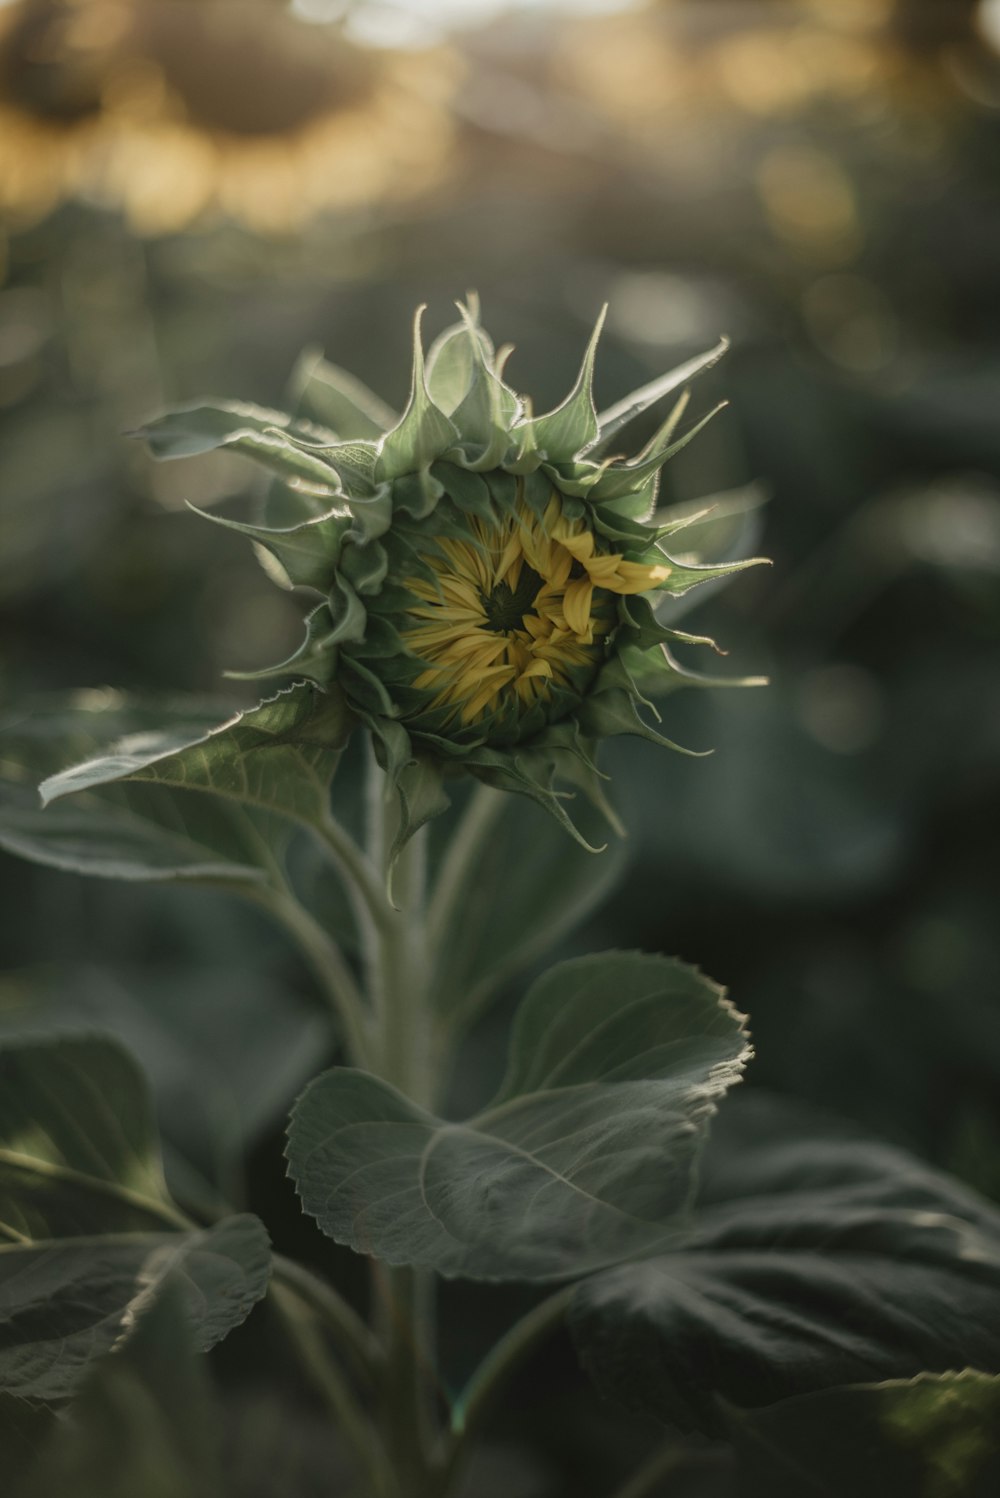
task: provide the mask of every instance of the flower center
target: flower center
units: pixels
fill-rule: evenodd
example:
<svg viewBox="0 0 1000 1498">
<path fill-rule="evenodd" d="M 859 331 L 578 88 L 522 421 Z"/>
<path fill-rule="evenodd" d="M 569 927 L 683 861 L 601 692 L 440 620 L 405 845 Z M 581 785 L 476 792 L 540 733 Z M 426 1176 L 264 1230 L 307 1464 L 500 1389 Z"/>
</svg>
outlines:
<svg viewBox="0 0 1000 1498">
<path fill-rule="evenodd" d="M 565 714 L 585 691 L 605 656 L 606 639 L 615 626 L 614 595 L 644 591 L 666 578 L 670 567 L 629 561 L 622 556 L 600 550 L 595 534 L 583 519 L 568 520 L 555 492 L 543 516 L 521 501 L 495 519 L 467 518 L 467 535 L 459 538 L 452 526 L 424 550 L 422 575 L 403 579 L 412 599 L 402 627 L 407 648 L 421 665 L 411 684 L 430 698 L 412 717 L 432 720 L 436 734 L 477 725 L 488 739 L 494 731 L 503 736 L 528 716 L 534 724 L 540 707 L 549 719 Z"/>
<path fill-rule="evenodd" d="M 515 588 L 508 581 L 501 579 L 490 592 L 480 594 L 485 620 L 483 627 L 488 631 L 496 633 L 507 633 L 524 628 L 525 617 L 530 614 L 537 617 L 536 610 L 532 607 L 544 580 L 530 566 L 524 564 Z"/>
</svg>

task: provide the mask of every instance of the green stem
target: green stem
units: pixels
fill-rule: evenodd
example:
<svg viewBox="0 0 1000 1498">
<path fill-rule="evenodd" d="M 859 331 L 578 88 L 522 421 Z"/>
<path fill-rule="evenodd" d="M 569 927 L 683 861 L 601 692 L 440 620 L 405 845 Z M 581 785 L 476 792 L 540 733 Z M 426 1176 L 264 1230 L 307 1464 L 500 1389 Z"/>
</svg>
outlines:
<svg viewBox="0 0 1000 1498">
<path fill-rule="evenodd" d="M 679 1449 L 675 1442 L 670 1442 L 654 1451 L 651 1456 L 621 1487 L 617 1488 L 611 1498 L 648 1498 L 655 1484 L 668 1475 L 686 1460 L 685 1452 Z"/>
<path fill-rule="evenodd" d="M 382 1408 L 384 1439 L 409 1498 L 419 1498 L 442 1491 L 433 1482 L 434 1454 L 439 1444 L 435 1418 L 435 1394 L 437 1382 L 432 1363 L 433 1325 L 432 1281 L 427 1273 L 409 1268 L 383 1268 L 374 1277 L 375 1309 L 383 1328 L 383 1339 L 386 1350 Z"/>
<path fill-rule="evenodd" d="M 245 895 L 263 905 L 293 938 L 312 968 L 342 1028 L 344 1041 L 352 1061 L 361 1066 L 368 1064 L 370 1044 L 365 1001 L 336 942 L 286 887 L 271 884 L 247 888 Z"/>
<path fill-rule="evenodd" d="M 377 1339 L 364 1321 L 333 1287 L 303 1266 L 277 1253 L 273 1259 L 274 1283 L 286 1285 L 318 1315 L 355 1374 L 369 1387 L 373 1386 L 375 1374 L 381 1363 L 382 1351 Z"/>
<path fill-rule="evenodd" d="M 438 951 L 446 937 L 456 911 L 463 899 L 469 877 L 475 869 L 484 844 L 490 835 L 504 805 L 503 793 L 479 783 L 473 791 L 443 860 L 428 911 L 428 941 L 432 951 Z"/>
<path fill-rule="evenodd" d="M 360 1066 L 365 1064 L 368 1048 L 364 1000 L 337 943 L 300 902 L 289 880 L 283 860 L 276 857 L 270 845 L 248 814 L 244 816 L 245 831 L 255 845 L 258 860 L 270 876 L 266 885 L 242 884 L 229 886 L 233 892 L 264 906 L 286 929 L 296 942 L 309 962 L 340 1023 L 349 1054 Z M 351 844 L 358 858 L 363 855 L 340 828 L 341 839 Z M 353 892 L 354 886 L 348 877 L 348 889 Z"/>
<path fill-rule="evenodd" d="M 394 871 L 394 893 L 397 906 L 377 931 L 365 957 L 370 995 L 376 1019 L 379 1075 L 421 1107 L 432 1108 L 435 1100 L 434 1027 L 428 1004 L 430 971 L 426 916 L 426 835 L 418 831 L 398 854 Z M 431 1492 L 431 1453 L 437 1442 L 435 1412 L 433 1280 L 424 1270 L 376 1267 L 373 1274 L 373 1304 L 386 1352 L 383 1407 L 384 1435 L 409 1498 Z M 370 754 L 367 791 L 367 830 L 369 858 L 380 865 L 388 885 L 389 862 L 397 825 L 386 797 L 386 777 Z"/>
<path fill-rule="evenodd" d="M 366 1498 L 403 1498 L 402 1491 L 373 1424 L 355 1397 L 347 1380 L 329 1358 L 317 1328 L 313 1307 L 296 1289 L 279 1282 L 272 1287 L 273 1301 L 301 1361 L 318 1391 L 333 1414 L 337 1429 L 353 1453 L 359 1469 L 364 1474 Z"/>
<path fill-rule="evenodd" d="M 345 883 L 349 891 L 355 891 L 361 896 L 367 916 L 376 928 L 382 928 L 394 913 L 384 883 L 380 878 L 377 865 L 364 853 L 332 814 L 328 813 L 320 822 L 310 826 L 333 856 L 335 862 L 345 877 Z"/>
<path fill-rule="evenodd" d="M 442 1465 L 446 1476 L 445 1491 L 455 1479 L 468 1453 L 470 1444 L 518 1367 L 548 1333 L 563 1321 L 574 1287 L 568 1286 L 548 1297 L 524 1316 L 498 1341 L 476 1369 L 452 1408 L 451 1421 L 451 1439 L 447 1443 Z"/>
<path fill-rule="evenodd" d="M 424 910 L 424 893 L 426 873 L 426 840 L 422 831 L 412 837 L 397 858 L 394 883 L 399 906 L 392 921 L 382 933 L 373 980 L 382 1047 L 380 1061 L 381 1076 L 422 1107 L 433 1107 L 437 1090 L 433 1062 L 434 1024 L 428 1005 L 430 965 Z"/>
<path fill-rule="evenodd" d="M 432 1063 L 433 1025 L 427 1006 L 430 972 L 426 903 L 427 861 L 426 831 L 421 829 L 409 839 L 397 856 L 393 873 L 395 906 L 389 906 L 386 918 L 365 934 L 365 975 L 377 1031 L 376 1073 L 421 1106 L 431 1106 L 435 1089 Z M 387 779 L 370 746 L 366 790 L 366 833 L 369 863 L 381 869 L 383 887 L 388 889 L 391 854 L 397 831 L 398 807 L 387 801 Z"/>
<path fill-rule="evenodd" d="M 29 1177 L 42 1177 L 56 1183 L 69 1185 L 90 1194 L 110 1199 L 138 1214 L 145 1214 L 158 1224 L 176 1231 L 198 1231 L 198 1225 L 167 1201 L 154 1199 L 117 1182 L 92 1175 L 56 1161 L 48 1161 L 36 1155 L 29 1155 L 6 1148 L 0 1148 L 0 1165 L 9 1170 L 23 1173 Z"/>
</svg>

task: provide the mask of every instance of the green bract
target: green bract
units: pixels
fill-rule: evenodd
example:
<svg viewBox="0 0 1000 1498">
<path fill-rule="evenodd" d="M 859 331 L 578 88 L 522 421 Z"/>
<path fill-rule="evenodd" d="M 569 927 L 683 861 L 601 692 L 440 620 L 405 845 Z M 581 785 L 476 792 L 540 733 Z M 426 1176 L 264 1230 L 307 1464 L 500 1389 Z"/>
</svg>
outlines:
<svg viewBox="0 0 1000 1498">
<path fill-rule="evenodd" d="M 307 618 L 304 643 L 292 658 L 257 675 L 296 674 L 341 698 L 349 722 L 365 724 L 400 800 L 400 841 L 448 803 L 442 782 L 460 771 L 540 801 L 578 837 L 555 787 L 560 780 L 582 789 L 610 816 L 599 787 L 594 754 L 600 738 L 632 732 L 665 744 L 650 696 L 686 677 L 668 648 L 674 640 L 696 640 L 657 621 L 654 594 L 683 594 L 699 583 L 735 572 L 753 562 L 701 567 L 672 558 L 662 543 L 687 520 L 659 526 L 653 517 L 660 469 L 710 418 L 677 438 L 684 395 L 646 447 L 632 458 L 607 454 L 608 445 L 632 418 L 718 360 L 726 344 L 654 381 L 599 416 L 592 397 L 592 375 L 601 315 L 571 394 L 554 410 L 539 417 L 501 378 L 507 351 L 495 352 L 472 300 L 424 357 L 417 316 L 411 396 L 400 419 L 357 382 L 326 364 L 314 366 L 307 385 L 308 406 L 328 425 L 236 404 L 201 405 L 172 412 L 142 430 L 155 456 L 175 458 L 229 445 L 257 459 L 286 482 L 282 493 L 271 497 L 264 525 L 207 517 L 249 535 L 272 576 L 320 596 Z"/>
</svg>

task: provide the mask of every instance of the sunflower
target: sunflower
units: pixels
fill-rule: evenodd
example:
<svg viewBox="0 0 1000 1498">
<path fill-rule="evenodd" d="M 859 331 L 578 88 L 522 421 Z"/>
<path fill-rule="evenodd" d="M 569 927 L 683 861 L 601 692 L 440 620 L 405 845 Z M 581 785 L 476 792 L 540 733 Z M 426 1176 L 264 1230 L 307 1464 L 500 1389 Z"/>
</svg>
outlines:
<svg viewBox="0 0 1000 1498">
<path fill-rule="evenodd" d="M 653 382 L 598 417 L 591 393 L 599 320 L 571 395 L 542 417 L 502 379 L 502 365 L 470 299 L 460 322 L 442 334 L 425 360 L 417 317 L 411 401 L 398 420 L 352 377 L 324 364 L 305 383 L 305 417 L 223 402 L 180 409 L 151 422 L 142 432 L 157 457 L 187 456 L 226 445 L 248 453 L 286 480 L 262 526 L 208 516 L 251 537 L 277 579 L 318 594 L 302 646 L 290 660 L 257 675 L 298 674 L 338 695 L 356 722 L 368 728 L 401 802 L 401 838 L 448 803 L 444 783 L 461 773 L 536 798 L 572 831 L 560 779 L 580 787 L 605 810 L 594 753 L 601 738 L 631 732 L 665 744 L 651 696 L 688 678 L 669 648 L 675 640 L 695 641 L 660 622 L 653 607 L 657 594 L 681 595 L 700 582 L 732 574 L 752 561 L 705 567 L 667 553 L 663 541 L 681 522 L 661 527 L 653 519 L 660 468 L 704 423 L 677 437 L 685 395 L 644 450 L 631 459 L 604 453 L 609 441 L 636 415 L 716 361 L 724 345 Z"/>
<path fill-rule="evenodd" d="M 180 230 L 219 212 L 263 231 L 293 230 L 319 211 L 420 194 L 439 178 L 449 155 L 452 132 L 446 105 L 456 77 L 453 59 L 446 53 L 377 54 L 350 43 L 332 26 L 308 25 L 266 0 L 22 0 L 0 10 L 0 207 L 20 219 L 36 219 L 65 197 L 81 196 L 124 211 L 133 229 L 147 234 Z"/>
<path fill-rule="evenodd" d="M 519 499 L 512 512 L 489 523 L 473 518 L 468 541 L 442 540 L 440 555 L 429 562 L 430 577 L 411 577 L 404 581 L 417 600 L 402 622 L 406 646 L 427 667 L 414 680 L 415 689 L 435 692 L 427 711 L 444 710 L 446 726 L 468 725 L 551 701 L 556 692 L 570 690 L 577 675 L 593 676 L 600 662 L 605 639 L 615 625 L 609 593 L 630 594 L 648 590 L 667 577 L 667 567 L 626 562 L 622 555 L 597 553 L 591 531 L 562 517 L 555 493 L 541 520 Z"/>
</svg>

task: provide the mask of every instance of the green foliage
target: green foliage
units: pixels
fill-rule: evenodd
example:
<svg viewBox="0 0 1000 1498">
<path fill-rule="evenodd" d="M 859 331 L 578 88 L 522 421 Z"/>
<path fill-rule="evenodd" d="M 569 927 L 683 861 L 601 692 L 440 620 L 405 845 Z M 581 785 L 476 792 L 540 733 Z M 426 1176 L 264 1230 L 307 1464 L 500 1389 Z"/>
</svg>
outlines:
<svg viewBox="0 0 1000 1498">
<path fill-rule="evenodd" d="M 300 441 L 315 443 L 318 438 L 333 442 L 333 435 L 293 421 L 285 414 L 237 402 L 223 402 L 203 403 L 177 409 L 132 434 L 147 442 L 155 457 L 191 457 L 227 446 L 254 459 L 267 469 L 287 479 L 304 482 L 309 493 L 318 497 L 332 498 L 339 488 L 328 464 L 304 451 Z"/>
<path fill-rule="evenodd" d="M 727 1425 L 737 1453 L 737 1498 L 841 1498 L 848 1492 L 856 1498 L 883 1498 L 889 1494 L 907 1494 L 909 1498 L 993 1498 L 1000 1485 L 1000 1448 L 996 1439 L 1000 1421 L 1000 1377 L 966 1371 L 834 1389 L 787 1400 L 753 1412 L 726 1410 Z"/>
<path fill-rule="evenodd" d="M 476 864 L 475 879 L 452 891 L 446 920 L 441 928 L 433 997 L 436 1008 L 454 1025 L 464 1025 L 513 977 L 591 915 L 617 884 L 627 859 L 627 844 L 619 839 L 595 858 L 565 837 L 558 825 L 521 797 L 509 802 L 496 793 L 484 812 L 490 823 Z"/>
<path fill-rule="evenodd" d="M 167 1275 L 182 1274 L 185 1313 L 199 1347 L 210 1347 L 241 1322 L 265 1292 L 270 1266 L 268 1237 L 261 1223 L 252 1216 L 233 1216 L 201 1231 L 181 1215 L 168 1198 L 142 1076 L 126 1053 L 110 1039 L 78 1038 L 11 1045 L 0 1051 L 3 1097 L 0 1126 L 0 1292 L 5 1315 L 0 1339 L 0 1388 L 5 1393 L 38 1400 L 58 1400 L 73 1392 L 93 1360 L 123 1343 Z"/>
<path fill-rule="evenodd" d="M 531 987 L 515 1020 L 508 1073 L 492 1105 L 460 1125 L 437 1119 L 376 1078 L 351 1070 L 328 1071 L 308 1088 L 293 1112 L 288 1145 L 289 1168 L 307 1210 L 334 1239 L 394 1264 L 416 1265 L 470 1278 L 548 1280 L 572 1276 L 651 1251 L 678 1233 L 691 1198 L 700 1150 L 716 1103 L 739 1077 L 748 1051 L 740 1019 L 713 984 L 683 965 L 657 956 L 609 954 L 567 962 L 549 971 Z"/>
<path fill-rule="evenodd" d="M 124 1233 L 162 1225 L 162 1210 L 169 1206 L 145 1081 L 126 1052 L 104 1038 L 78 1037 L 52 1045 L 26 1042 L 0 1050 L 0 1229 L 11 1241 L 90 1233 L 103 1222 Z"/>
<path fill-rule="evenodd" d="M 720 346 L 597 415 L 592 389 L 595 334 L 570 397 L 540 418 L 502 380 L 504 364 L 471 314 L 415 359 L 411 399 L 402 419 L 351 377 L 313 356 L 295 378 L 302 419 L 223 401 L 183 409 L 145 429 L 158 456 L 244 454 L 276 478 L 250 524 L 201 513 L 251 540 L 272 579 L 310 594 L 306 647 L 280 670 L 311 678 L 234 718 L 228 705 L 130 703 L 98 693 L 3 721 L 0 843 L 60 870 L 224 885 L 280 910 L 319 976 L 357 1002 L 360 1070 L 342 1068 L 314 1081 L 295 1111 L 288 1156 L 307 1209 L 333 1238 L 375 1258 L 372 1327 L 359 1324 L 362 1266 L 279 1214 L 286 1202 L 263 1185 L 276 1145 L 265 1133 L 334 1045 L 331 1027 L 283 992 L 298 976 L 221 915 L 225 900 L 198 899 L 200 940 L 218 964 L 197 979 L 163 936 L 171 971 L 129 970 L 124 999 L 101 972 L 71 984 L 30 973 L 23 1003 L 3 1003 L 0 1033 L 11 1037 L 0 1103 L 0 1447 L 12 1498 L 71 1491 L 82 1497 L 442 1493 L 510 1372 L 509 1428 L 545 1430 L 552 1470 L 515 1468 L 506 1491 L 617 1491 L 588 1457 L 604 1435 L 626 1466 L 636 1429 L 610 1411 L 581 1423 L 574 1389 L 564 1458 L 545 1379 L 519 1378 L 526 1353 L 572 1302 L 572 1334 L 601 1391 L 661 1420 L 725 1438 L 734 1449 L 740 1498 L 903 1492 L 945 1498 L 996 1489 L 998 1213 L 913 1157 L 738 1095 L 709 1119 L 747 1052 L 737 1018 L 693 971 L 656 957 L 588 958 L 538 978 L 517 1017 L 506 1081 L 486 1109 L 493 1024 L 460 1040 L 491 999 L 603 899 L 620 865 L 619 851 L 592 859 L 537 817 L 529 796 L 600 843 L 562 794 L 567 786 L 601 802 L 592 741 L 614 731 L 665 739 L 645 697 L 710 680 L 687 670 L 688 647 L 708 641 L 675 626 L 752 547 L 741 499 L 700 517 L 690 504 L 655 512 L 659 467 L 690 439 L 682 399 L 634 459 L 616 455 L 624 425 L 715 362 Z M 640 874 L 612 916 L 624 943 L 715 945 L 738 973 L 737 948 L 764 949 L 796 1005 L 766 1059 L 786 1053 L 785 1085 L 805 1091 L 835 1066 L 809 1026 L 810 988 L 774 937 L 775 903 L 843 899 L 852 942 L 880 910 L 846 908 L 853 891 L 885 888 L 913 810 L 811 736 L 808 703 L 790 673 L 781 701 L 727 703 L 678 731 L 684 741 L 722 746 L 714 763 L 634 770 Z M 523 495 L 537 508 L 554 484 L 610 551 L 677 556 L 652 608 L 623 599 L 615 650 L 597 698 L 517 745 L 448 747 L 417 736 L 384 704 L 409 683 L 387 676 L 401 577 L 438 520 L 444 542 Z M 214 1395 L 196 1351 L 237 1323 L 264 1288 L 267 1240 L 257 1219 L 227 1215 L 211 1229 L 186 1221 L 173 1199 L 209 1220 L 241 1198 L 241 1170 L 253 1148 L 254 1202 L 346 1292 L 279 1259 L 274 1324 L 305 1335 L 295 1354 L 322 1416 L 272 1362 L 268 1316 L 245 1420 Z M 935 1065 L 947 1051 L 962 1088 L 995 1070 L 981 1013 L 962 1021 L 976 991 L 948 942 L 947 1036 L 930 1000 L 919 1015 Z M 438 1363 L 427 1326 L 430 1274 L 534 1281 L 589 1279 L 551 1291 L 474 1366 L 518 1290 L 447 1285 Z M 854 1054 L 878 1050 L 894 1082 L 920 1050 L 915 1025 L 864 1012 L 864 994 L 836 1014 Z M 920 661 L 905 730 L 924 733 L 954 668 Z M 385 900 L 386 857 L 432 818 L 423 890 L 415 861 Z M 354 720 L 368 721 L 397 799 L 360 783 L 361 735 L 342 753 Z M 45 940 L 74 942 L 62 880 L 46 882 Z M 807 434 L 809 476 L 827 474 L 837 502 L 858 480 Z M 114 1028 L 151 1072 L 162 1146 L 137 1072 L 122 1052 L 80 1029 Z M 390 1086 L 386 1052 L 415 1037 L 413 1098 Z M 871 1112 L 899 1103 L 855 1065 L 840 1068 Z M 788 462 L 791 404 L 780 389 L 769 461 Z M 487 1459 L 447 1494 L 504 1490 Z M 99 510 L 79 508 L 64 533 L 93 549 Z M 350 713 L 336 684 L 344 653 L 360 664 Z M 982 775 L 989 738 L 964 735 L 963 764 Z M 449 1087 L 464 1123 L 417 1105 Z M 940 791 L 954 759 L 937 751 L 921 772 Z M 923 940 L 909 957 L 927 976 L 936 948 Z M 423 1419 L 437 1442 L 429 1458 L 415 1435 Z M 851 613 L 861 571 L 847 555 Z M 461 769 L 485 784 L 454 794 Z M 59 1403 L 58 1416 L 10 1391 Z M 987 673 L 968 695 L 980 713 Z M 388 1460 L 399 1480 L 369 1480 Z"/>
<path fill-rule="evenodd" d="M 46 1428 L 47 1441 L 33 1441 L 19 1473 L 8 1474 L 10 1498 L 44 1498 L 55 1493 L 72 1492 L 75 1498 L 193 1498 L 218 1498 L 224 1490 L 217 1412 L 204 1366 L 186 1321 L 186 1290 L 178 1267 L 151 1294 L 149 1306 L 114 1358 L 103 1359 L 87 1373 L 70 1417 Z"/>
<path fill-rule="evenodd" d="M 37 967 L 0 982 L 0 1045 L 30 1037 L 38 1041 L 83 1034 L 92 1042 L 95 1031 L 115 1035 L 138 1061 L 149 1085 L 159 1127 L 166 1179 L 187 1203 L 241 1201 L 247 1153 L 282 1116 L 289 1100 L 304 1085 L 331 1047 L 331 1021 L 304 998 L 296 1003 L 279 973 L 252 970 L 248 959 L 243 965 L 172 960 L 152 975 L 142 967 L 87 968 L 74 972 L 72 983 L 63 985 L 52 970 Z M 129 1139 L 136 1137 L 135 1115 L 120 1120 L 130 1124 Z M 218 923 L 211 921 L 212 935 L 218 935 Z"/>
<path fill-rule="evenodd" d="M 310 825 L 322 821 L 328 812 L 329 788 L 348 731 L 346 710 L 337 695 L 322 695 L 306 684 L 299 684 L 204 734 L 184 725 L 126 737 L 107 753 L 49 778 L 40 786 L 43 805 L 73 793 L 125 781 L 168 785 L 177 789 L 207 791 L 220 798 L 287 816 Z"/>
<path fill-rule="evenodd" d="M 27 858 L 71 871 L 128 879 L 175 879 L 229 883 L 262 880 L 288 835 L 276 818 L 314 825 L 327 815 L 329 789 L 346 735 L 346 717 L 338 698 L 301 683 L 220 724 L 218 709 L 165 704 L 160 709 L 130 704 L 113 694 L 42 704 L 36 712 L 8 721 L 2 754 L 5 778 L 0 805 L 0 845 Z M 92 752 L 84 762 L 49 776 L 41 788 L 44 806 L 73 794 L 69 808 L 43 809 L 27 780 L 28 773 L 85 748 Z M 109 752 L 95 753 L 98 744 L 116 738 Z"/>
<path fill-rule="evenodd" d="M 700 1208 L 684 1251 L 599 1275 L 578 1288 L 571 1323 L 582 1359 L 604 1392 L 668 1423 L 718 1431 L 717 1397 L 749 1408 L 840 1384 L 901 1377 L 973 1364 L 990 1372 L 1000 1366 L 1000 1331 L 994 1311 L 1000 1291 L 1000 1213 L 954 1182 L 899 1150 L 820 1126 L 797 1110 L 760 1103 L 752 1096 L 731 1107 L 706 1169 Z"/>
<path fill-rule="evenodd" d="M 210 733 L 224 714 L 217 708 L 199 710 L 198 705 L 128 706 L 117 694 L 84 693 L 68 700 L 39 703 L 33 712 L 6 718 L 0 755 L 4 778 L 0 790 L 0 845 L 10 852 L 57 869 L 109 878 L 237 884 L 262 881 L 261 840 L 267 828 L 237 805 L 205 797 L 178 796 L 172 787 L 153 784 L 100 784 L 68 804 L 42 809 L 35 784 L 42 773 L 62 770 L 70 759 L 90 754 L 120 736 L 162 732 L 164 720 L 182 719 L 187 737 L 196 742 Z"/>
</svg>

